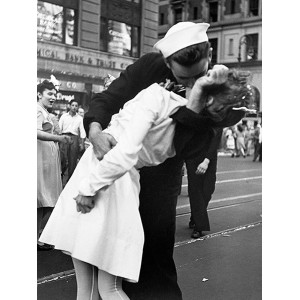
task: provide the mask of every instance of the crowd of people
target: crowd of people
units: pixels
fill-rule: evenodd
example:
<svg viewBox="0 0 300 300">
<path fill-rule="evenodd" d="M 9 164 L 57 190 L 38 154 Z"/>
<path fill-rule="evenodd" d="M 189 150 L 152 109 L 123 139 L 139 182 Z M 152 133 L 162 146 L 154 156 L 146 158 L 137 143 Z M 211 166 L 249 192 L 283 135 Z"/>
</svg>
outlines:
<svg viewBox="0 0 300 300">
<path fill-rule="evenodd" d="M 233 126 L 226 128 L 224 128 L 221 148 L 225 149 L 226 152 L 231 154 L 231 157 L 238 157 L 242 156 L 244 157 L 253 155 L 253 163 L 258 159 L 258 161 L 262 162 L 262 123 L 260 120 L 260 124 L 256 119 L 252 125 L 248 125 L 246 121 Z"/>
<path fill-rule="evenodd" d="M 156 52 L 145 54 L 109 83 L 106 90 L 94 96 L 89 108 L 83 119 L 77 112 L 78 102 L 70 102 L 70 111 L 54 122 L 48 110 L 52 108 L 56 92 L 55 86 L 46 80 L 38 86 L 38 150 L 48 147 L 43 157 L 38 158 L 38 175 L 48 169 L 47 164 L 53 164 L 55 185 L 50 181 L 48 172 L 38 186 L 38 211 L 49 207 L 52 212 L 39 239 L 40 247 L 50 245 L 72 257 L 77 281 L 77 300 L 95 299 L 182 299 L 173 256 L 175 238 L 176 206 L 181 184 L 182 167 L 185 160 L 187 166 L 192 212 L 190 226 L 193 230 L 192 238 L 202 237 L 202 231 L 210 230 L 206 208 L 215 188 L 217 161 L 217 150 L 225 127 L 233 126 L 243 118 L 249 102 L 251 87 L 247 82 L 249 76 L 221 65 L 211 66 L 212 51 L 206 32 L 210 24 L 203 23 L 181 22 L 170 28 L 165 37 L 155 44 Z M 83 150 L 83 143 L 87 134 L 91 145 L 83 154 L 78 164 L 78 151 Z M 65 171 L 65 160 L 67 160 L 68 176 L 66 186 L 62 189 L 62 175 Z M 52 200 L 47 202 L 40 190 L 56 191 L 49 196 Z M 240 141 L 240 154 L 245 155 L 245 142 Z"/>
</svg>

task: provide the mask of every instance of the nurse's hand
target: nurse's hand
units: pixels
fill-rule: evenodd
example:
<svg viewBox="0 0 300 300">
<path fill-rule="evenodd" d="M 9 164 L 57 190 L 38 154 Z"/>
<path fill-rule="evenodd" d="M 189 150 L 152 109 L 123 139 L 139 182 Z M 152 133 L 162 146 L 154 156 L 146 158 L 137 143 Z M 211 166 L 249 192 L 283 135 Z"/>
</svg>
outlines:
<svg viewBox="0 0 300 300">
<path fill-rule="evenodd" d="M 94 207 L 95 205 L 94 200 L 94 196 L 86 196 L 78 195 L 73 199 L 76 201 L 77 207 L 77 211 L 83 213 L 87 213 L 91 211 Z"/>
<path fill-rule="evenodd" d="M 93 146 L 93 150 L 95 155 L 98 160 L 102 160 L 103 156 L 117 144 L 117 142 L 114 138 L 114 137 L 107 133 L 102 133 L 102 129 L 100 124 L 96 122 L 92 122 L 90 127 L 89 134 L 89 139 L 91 143 Z"/>
</svg>

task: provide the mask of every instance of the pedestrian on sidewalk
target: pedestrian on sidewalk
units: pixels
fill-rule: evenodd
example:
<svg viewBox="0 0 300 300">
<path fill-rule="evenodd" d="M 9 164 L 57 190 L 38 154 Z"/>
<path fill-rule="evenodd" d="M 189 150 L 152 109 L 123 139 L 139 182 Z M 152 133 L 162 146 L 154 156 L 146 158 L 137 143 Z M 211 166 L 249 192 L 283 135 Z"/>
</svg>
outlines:
<svg viewBox="0 0 300 300">
<path fill-rule="evenodd" d="M 254 132 L 253 136 L 254 150 L 253 162 L 256 161 L 257 157 L 259 156 L 260 150 L 259 136 L 260 134 L 260 124 L 258 124 L 258 121 L 254 121 Z"/>
<path fill-rule="evenodd" d="M 61 160 L 62 172 L 62 178 L 67 170 L 68 176 L 68 181 L 74 171 L 79 157 L 79 153 L 85 150 L 84 141 L 87 135 L 83 126 L 83 118 L 77 113 L 78 107 L 78 101 L 74 100 L 70 100 L 70 111 L 62 115 L 59 121 L 59 125 L 62 133 L 69 136 L 73 142 L 70 144 L 62 144 L 60 147 Z"/>
<path fill-rule="evenodd" d="M 235 155 L 235 143 L 234 130 L 232 125 L 231 127 L 227 128 L 225 132 L 226 142 L 226 151 L 230 153 L 231 153 L 231 157 L 234 157 Z"/>
<path fill-rule="evenodd" d="M 251 129 L 246 122 L 243 125 L 244 129 L 244 133 L 245 149 L 245 154 L 246 156 L 250 156 L 251 146 L 252 140 L 251 133 Z"/>
<path fill-rule="evenodd" d="M 255 162 L 258 157 L 259 159 L 259 161 L 262 162 L 262 128 L 261 124 L 258 124 L 257 127 L 259 130 L 257 130 L 258 134 L 258 139 L 256 143 L 257 143 L 256 148 L 256 152 L 255 150 L 253 161 Z"/>
<path fill-rule="evenodd" d="M 245 145 L 244 132 L 244 128 L 242 124 L 238 124 L 237 127 L 236 136 L 236 140 L 237 152 L 236 157 L 240 157 L 241 154 L 244 158 L 246 157 L 245 152 L 246 148 Z"/>
<path fill-rule="evenodd" d="M 77 278 L 78 288 L 78 299 L 86 299 L 91 293 L 99 291 L 100 295 L 103 300 L 109 299 L 114 294 L 122 295 L 123 299 L 129 299 L 121 288 L 122 278 L 132 282 L 138 282 L 143 250 L 144 234 L 139 212 L 139 170 L 145 166 L 155 166 L 176 155 L 173 140 L 175 129 L 175 124 L 169 116 L 182 107 L 188 107 L 198 114 L 205 109 L 208 117 L 217 122 L 233 122 L 238 118 L 242 117 L 240 111 L 231 110 L 235 106 L 244 106 L 249 90 L 244 84 L 240 84 L 240 79 L 237 73 L 228 72 L 227 68 L 223 66 L 216 66 L 209 72 L 209 76 L 204 76 L 197 80 L 191 92 L 188 100 L 167 90 L 155 83 L 148 88 L 140 92 L 133 100 L 128 102 L 118 114 L 114 115 L 108 128 L 104 132 L 114 137 L 118 142 L 115 147 L 106 154 L 101 161 L 98 161 L 91 146 L 87 149 L 68 183 L 61 194 L 55 209 L 41 237 L 41 241 L 52 243 L 57 248 L 72 256 Z M 87 288 L 88 281 L 92 276 L 98 277 L 98 287 L 95 280 L 95 286 Z M 205 103 L 211 96 L 213 102 Z M 201 139 L 197 142 L 201 144 Z M 116 288 L 111 289 L 112 285 Z"/>
<path fill-rule="evenodd" d="M 48 110 L 52 108 L 53 104 L 56 99 L 56 94 L 57 92 L 54 85 L 49 80 L 44 80 L 43 82 L 37 85 L 37 164 L 37 239 L 38 241 L 43 225 L 45 225 L 58 199 L 59 195 L 62 190 L 61 174 L 59 153 L 58 142 L 63 143 L 70 143 L 71 141 L 69 137 L 64 135 L 58 135 L 59 132 L 54 133 L 55 121 Z M 38 251 L 45 250 L 50 250 L 54 248 L 50 245 L 45 245 L 38 243 L 37 247 Z"/>
</svg>

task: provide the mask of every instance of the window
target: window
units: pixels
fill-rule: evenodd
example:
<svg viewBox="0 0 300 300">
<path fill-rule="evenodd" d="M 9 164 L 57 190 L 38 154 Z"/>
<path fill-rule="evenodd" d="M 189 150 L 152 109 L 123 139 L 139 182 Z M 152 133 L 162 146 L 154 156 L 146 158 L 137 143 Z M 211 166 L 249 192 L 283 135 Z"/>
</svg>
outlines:
<svg viewBox="0 0 300 300">
<path fill-rule="evenodd" d="M 247 38 L 246 48 L 247 54 L 246 59 L 247 61 L 252 60 L 257 60 L 258 46 L 258 34 L 250 34 L 246 36 Z"/>
<path fill-rule="evenodd" d="M 216 38 L 212 39 L 209 39 L 210 44 L 212 49 L 212 58 L 211 62 L 213 65 L 217 63 L 218 49 L 218 39 Z"/>
<path fill-rule="evenodd" d="M 250 0 L 249 3 L 249 12 L 250 16 L 258 16 L 259 10 L 259 0 Z"/>
<path fill-rule="evenodd" d="M 125 23 L 107 19 L 103 17 L 101 19 L 100 49 L 100 50 L 106 52 L 113 53 L 126 56 L 137 57 L 139 56 L 139 28 L 136 26 L 129 25 Z"/>
<path fill-rule="evenodd" d="M 225 9 L 224 14 L 227 15 L 235 14 L 239 12 L 240 12 L 240 7 L 241 1 L 239 0 L 240 1 L 232 0 L 225 0 L 224 6 L 225 4 Z"/>
<path fill-rule="evenodd" d="M 231 0 L 230 3 L 230 13 L 233 14 L 237 11 L 235 11 L 236 7 L 236 1 L 235 0 Z"/>
<path fill-rule="evenodd" d="M 218 20 L 218 2 L 210 2 L 209 5 L 209 21 L 212 22 L 217 22 Z"/>
<path fill-rule="evenodd" d="M 233 46 L 234 40 L 233 39 L 229 39 L 229 44 L 228 55 L 230 56 L 234 55 L 233 50 Z"/>
<path fill-rule="evenodd" d="M 160 20 L 159 24 L 162 25 L 164 25 L 164 13 L 160 13 Z"/>
<path fill-rule="evenodd" d="M 182 21 L 182 8 L 177 8 L 174 10 L 175 16 L 175 24 Z"/>
<path fill-rule="evenodd" d="M 141 26 L 142 22 L 141 15 L 141 1 L 136 1 L 132 0 L 130 1 L 120 0 L 116 1 L 106 0 L 101 0 L 100 39 L 100 50 L 106 52 L 132 57 L 139 57 L 140 53 Z"/>
<path fill-rule="evenodd" d="M 38 1 L 37 8 L 37 38 L 40 40 L 52 41 L 65 44 L 72 45 L 77 45 L 77 11 L 75 9 L 40 1 Z"/>
<path fill-rule="evenodd" d="M 199 19 L 198 18 L 198 7 L 194 7 L 193 12 L 193 20 Z"/>
</svg>

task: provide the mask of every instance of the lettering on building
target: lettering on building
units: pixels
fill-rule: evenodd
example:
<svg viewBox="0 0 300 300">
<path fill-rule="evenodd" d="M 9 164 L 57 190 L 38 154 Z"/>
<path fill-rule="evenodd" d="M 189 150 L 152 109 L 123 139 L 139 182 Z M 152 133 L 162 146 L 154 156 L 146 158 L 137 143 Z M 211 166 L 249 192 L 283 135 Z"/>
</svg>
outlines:
<svg viewBox="0 0 300 300">
<path fill-rule="evenodd" d="M 39 57 L 43 57 L 56 59 L 60 60 L 61 58 L 58 53 L 58 52 L 53 50 L 40 48 L 41 49 L 37 49 L 37 56 Z"/>
<path fill-rule="evenodd" d="M 109 59 L 104 59 L 96 58 L 91 56 L 87 56 L 76 53 L 60 51 L 47 48 L 38 48 L 37 51 L 37 57 L 43 58 L 50 59 L 65 61 L 73 63 L 94 66 L 103 68 L 114 69 L 119 69 L 123 70 L 131 63 L 128 63 L 120 62 Z"/>
<path fill-rule="evenodd" d="M 67 53 L 66 52 L 65 59 L 67 61 L 68 61 L 72 62 L 85 64 L 84 58 L 83 56 Z"/>
</svg>

